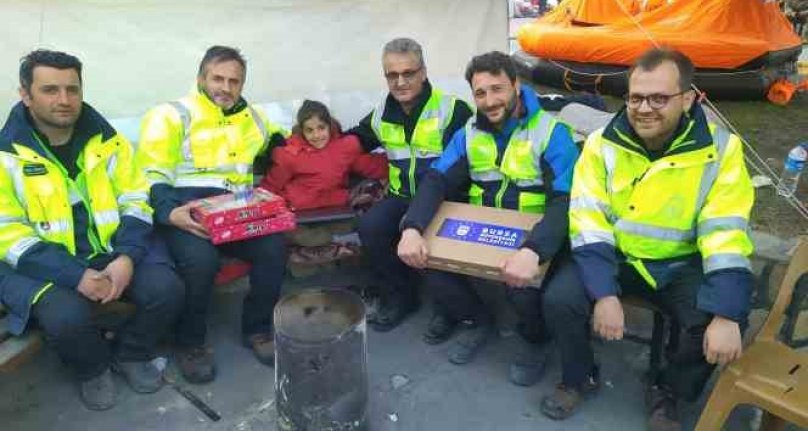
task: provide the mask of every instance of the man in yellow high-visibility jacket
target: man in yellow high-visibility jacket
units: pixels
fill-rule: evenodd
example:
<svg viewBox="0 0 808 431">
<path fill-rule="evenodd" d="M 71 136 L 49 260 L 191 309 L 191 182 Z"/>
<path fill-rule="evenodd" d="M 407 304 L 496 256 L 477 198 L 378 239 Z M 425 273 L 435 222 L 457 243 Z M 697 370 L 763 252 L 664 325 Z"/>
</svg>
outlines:
<svg viewBox="0 0 808 431">
<path fill-rule="evenodd" d="M 589 342 L 587 320 L 591 317 L 594 331 L 607 340 L 622 339 L 625 321 L 619 295 L 627 294 L 644 297 L 672 315 L 682 327 L 679 348 L 648 390 L 649 430 L 677 430 L 681 428 L 676 412 L 677 401 L 697 399 L 715 364 L 725 364 L 741 356 L 741 332 L 747 318 L 753 280 L 748 259 L 753 246 L 747 233 L 749 216 L 755 196 L 745 165 L 741 140 L 720 126 L 709 123 L 691 88 L 694 66 L 686 56 L 674 50 L 654 49 L 641 56 L 630 72 L 626 106 L 606 127 L 589 135 L 574 173 L 570 207 L 570 231 L 574 257 L 578 265 L 581 282 L 548 290 L 543 299 L 547 321 L 561 350 L 563 377 L 561 386 L 541 403 L 544 414 L 559 419 L 572 415 L 585 393 L 597 388 L 597 369 Z"/>
<path fill-rule="evenodd" d="M 172 269 L 168 255 L 148 239 L 152 229 L 152 212 L 148 198 L 148 185 L 143 174 L 133 163 L 133 147 L 100 114 L 82 100 L 81 62 L 74 56 L 61 52 L 38 50 L 25 55 L 20 67 L 20 92 L 22 101 L 13 108 L 0 134 L 0 254 L 0 301 L 9 311 L 9 328 L 15 335 L 23 332 L 30 318 L 37 322 L 60 357 L 74 372 L 80 383 L 80 398 L 89 409 L 106 410 L 115 404 L 115 387 L 109 368 L 120 372 L 135 392 L 156 392 L 162 385 L 162 374 L 151 362 L 156 343 L 173 322 L 182 303 L 182 283 Z M 133 302 L 137 307 L 136 315 L 118 332 L 114 349 L 109 346 L 93 316 L 99 306 L 120 298 Z"/>
<path fill-rule="evenodd" d="M 271 143 L 282 142 L 286 132 L 268 120 L 260 108 L 248 103 L 241 94 L 246 77 L 246 62 L 238 50 L 230 47 L 214 46 L 207 50 L 200 64 L 195 89 L 188 96 L 176 101 L 159 105 L 148 112 L 143 120 L 137 159 L 144 169 L 151 186 L 150 190 L 159 231 L 166 240 L 179 272 L 186 284 L 185 306 L 180 316 L 176 334 L 178 348 L 177 363 L 186 380 L 196 383 L 210 382 L 216 376 L 213 352 L 206 344 L 206 319 L 215 277 L 220 265 L 220 252 L 252 263 L 250 274 L 250 291 L 243 303 L 241 332 L 245 346 L 251 348 L 257 359 L 268 366 L 274 363 L 272 313 L 279 296 L 285 270 L 286 256 L 283 235 L 275 234 L 215 246 L 210 242 L 205 227 L 190 217 L 194 200 L 230 192 L 239 193 L 251 189 L 253 182 L 253 164 L 257 155 L 263 154 Z"/>
</svg>

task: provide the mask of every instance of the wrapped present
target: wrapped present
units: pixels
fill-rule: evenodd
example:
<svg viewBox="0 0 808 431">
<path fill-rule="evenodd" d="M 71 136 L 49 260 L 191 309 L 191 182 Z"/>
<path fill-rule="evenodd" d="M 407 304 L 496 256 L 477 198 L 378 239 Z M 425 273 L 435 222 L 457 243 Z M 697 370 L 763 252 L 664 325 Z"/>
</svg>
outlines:
<svg viewBox="0 0 808 431">
<path fill-rule="evenodd" d="M 280 196 L 260 188 L 256 188 L 247 199 L 238 198 L 233 194 L 225 194 L 197 200 L 196 205 L 192 210 L 192 217 L 206 227 L 209 231 L 225 226 L 240 224 L 251 221 L 265 219 L 284 212 L 288 212 L 284 199 Z"/>
<path fill-rule="evenodd" d="M 271 217 L 257 220 L 253 220 L 243 223 L 227 225 L 222 225 L 208 230 L 212 244 L 219 244 L 268 235 L 273 233 L 294 230 L 296 227 L 296 219 L 294 213 L 286 210 Z"/>
</svg>

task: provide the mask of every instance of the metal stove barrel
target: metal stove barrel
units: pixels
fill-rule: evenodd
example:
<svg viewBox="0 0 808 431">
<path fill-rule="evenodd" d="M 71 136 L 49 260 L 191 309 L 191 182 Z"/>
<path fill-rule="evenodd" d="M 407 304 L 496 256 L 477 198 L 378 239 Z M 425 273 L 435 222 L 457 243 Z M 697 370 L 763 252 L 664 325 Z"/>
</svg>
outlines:
<svg viewBox="0 0 808 431">
<path fill-rule="evenodd" d="M 304 431 L 366 431 L 367 402 L 368 398 L 365 307 L 360 297 L 350 291 L 337 289 L 308 289 L 284 296 L 275 307 L 274 318 L 276 360 L 275 371 L 275 388 L 279 430 Z"/>
</svg>

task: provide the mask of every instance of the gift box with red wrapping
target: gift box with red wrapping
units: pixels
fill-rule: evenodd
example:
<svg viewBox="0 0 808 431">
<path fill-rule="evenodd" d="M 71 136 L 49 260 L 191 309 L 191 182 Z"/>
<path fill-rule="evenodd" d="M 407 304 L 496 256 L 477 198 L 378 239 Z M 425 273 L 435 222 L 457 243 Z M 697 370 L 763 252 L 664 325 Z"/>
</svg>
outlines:
<svg viewBox="0 0 808 431">
<path fill-rule="evenodd" d="M 253 189 L 252 197 L 246 201 L 240 201 L 236 199 L 234 194 L 224 194 L 195 201 L 197 205 L 192 208 L 192 217 L 206 227 L 209 231 L 225 226 L 240 224 L 250 221 L 264 219 L 288 211 L 284 199 L 277 195 L 260 188 Z"/>
<path fill-rule="evenodd" d="M 294 213 L 288 211 L 284 211 L 271 217 L 258 220 L 254 220 L 243 223 L 221 226 L 208 230 L 212 244 L 218 244 L 242 240 L 244 239 L 268 235 L 272 233 L 294 230 L 296 227 L 296 219 Z"/>
</svg>

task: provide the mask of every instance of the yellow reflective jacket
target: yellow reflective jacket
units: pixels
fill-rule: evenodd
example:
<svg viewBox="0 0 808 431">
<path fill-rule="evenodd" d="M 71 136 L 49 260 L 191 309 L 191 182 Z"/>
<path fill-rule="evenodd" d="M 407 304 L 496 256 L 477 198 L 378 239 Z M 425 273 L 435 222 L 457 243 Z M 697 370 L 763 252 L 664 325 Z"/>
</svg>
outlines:
<svg viewBox="0 0 808 431">
<path fill-rule="evenodd" d="M 43 280 L 35 293 L 30 287 L 16 286 L 19 290 L 9 301 L 8 292 L 2 292 L 4 302 L 25 322 L 29 305 L 34 302 L 45 288 L 53 283 L 74 289 L 87 266 L 76 255 L 76 229 L 85 230 L 86 239 L 92 249 L 90 256 L 114 252 L 128 254 L 136 263 L 147 251 L 146 238 L 151 230 L 152 212 L 148 199 L 148 184 L 142 172 L 134 166 L 132 145 L 88 105 L 83 105 L 71 142 L 81 149 L 76 162 L 79 172 L 75 179 L 71 179 L 29 122 L 24 105 L 20 103 L 13 110 L 0 135 L 0 209 L 0 257 L 13 268 L 31 280 Z M 77 226 L 72 207 L 81 204 L 89 217 Z"/>
<path fill-rule="evenodd" d="M 394 196 L 411 197 L 416 192 L 418 167 L 427 164 L 441 155 L 443 151 L 443 137 L 452 121 L 458 99 L 436 88 L 432 88 L 431 93 L 424 106 L 415 127 L 411 140 L 407 143 L 404 125 L 385 121 L 383 117 L 388 97 L 384 98 L 374 109 L 371 115 L 371 128 L 384 148 L 389 162 L 389 190 Z"/>
<path fill-rule="evenodd" d="M 137 155 L 138 163 L 143 166 L 150 184 L 166 184 L 173 187 L 211 187 L 232 191 L 236 191 L 253 185 L 252 167 L 256 156 L 266 150 L 271 135 L 277 132 L 287 136 L 288 132 L 270 122 L 260 108 L 250 105 L 235 113 L 227 115 L 204 94 L 196 89 L 192 94 L 177 101 L 159 105 L 148 112 L 143 119 Z"/>
<path fill-rule="evenodd" d="M 495 138 L 491 133 L 477 129 L 474 122 L 469 122 L 465 127 L 466 141 L 466 152 L 468 159 L 471 183 L 469 191 L 469 203 L 480 205 L 488 204 L 498 208 L 503 208 L 503 199 L 507 192 L 515 193 L 519 211 L 540 214 L 544 213 L 546 198 L 542 170 L 542 155 L 550 142 L 557 122 L 551 115 L 540 109 L 536 109 L 523 127 L 517 128 L 512 134 L 501 157 Z"/>
</svg>

